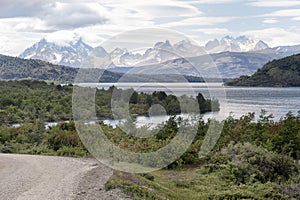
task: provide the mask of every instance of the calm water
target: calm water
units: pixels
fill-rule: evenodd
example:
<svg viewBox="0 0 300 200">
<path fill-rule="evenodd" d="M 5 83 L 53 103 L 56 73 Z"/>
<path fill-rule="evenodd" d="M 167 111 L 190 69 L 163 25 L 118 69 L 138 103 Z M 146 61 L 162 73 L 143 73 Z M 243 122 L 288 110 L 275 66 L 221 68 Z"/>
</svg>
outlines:
<svg viewBox="0 0 300 200">
<path fill-rule="evenodd" d="M 224 119 L 230 115 L 234 117 L 239 117 L 249 112 L 255 112 L 257 117 L 262 109 L 266 110 L 268 113 L 272 113 L 276 121 L 283 117 L 290 111 L 296 115 L 300 109 L 300 87 L 288 88 L 279 88 L 245 87 L 223 87 L 221 83 L 160 83 L 156 84 L 134 83 L 118 83 L 114 86 L 125 89 L 128 88 L 132 88 L 140 92 L 151 93 L 155 91 L 164 91 L 169 94 L 194 96 L 200 92 L 204 95 L 205 98 L 214 98 L 219 100 L 221 109 L 219 112 L 212 113 L 208 113 L 203 116 L 205 118 L 209 118 Z M 137 121 L 139 125 L 148 124 L 155 124 L 164 121 L 168 118 L 167 116 L 149 117 L 139 117 Z M 113 84 L 109 83 L 102 83 L 97 85 L 98 88 L 107 88 Z M 118 122 L 111 120 L 110 119 L 107 123 L 114 124 Z"/>
</svg>

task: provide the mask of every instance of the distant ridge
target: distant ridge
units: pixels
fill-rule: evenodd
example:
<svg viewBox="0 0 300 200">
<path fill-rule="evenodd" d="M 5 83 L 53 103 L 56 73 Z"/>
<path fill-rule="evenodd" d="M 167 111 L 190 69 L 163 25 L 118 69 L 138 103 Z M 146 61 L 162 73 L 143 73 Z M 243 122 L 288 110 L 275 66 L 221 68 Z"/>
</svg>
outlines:
<svg viewBox="0 0 300 200">
<path fill-rule="evenodd" d="M 12 80 L 31 79 L 49 81 L 68 83 L 73 83 L 79 69 L 71 67 L 65 66 L 55 65 L 44 61 L 32 59 L 25 59 L 14 57 L 2 55 L 0 53 L 0 79 L 5 80 Z M 122 82 L 177 82 L 184 79 L 189 82 L 204 82 L 203 78 L 191 76 L 184 76 L 176 74 L 162 74 L 158 75 L 146 74 L 127 74 L 107 71 L 103 69 L 88 69 L 86 76 L 82 80 L 85 82 L 94 82 L 95 78 L 92 76 L 103 74 L 99 82 L 111 82 L 116 83 L 121 79 Z"/>
</svg>

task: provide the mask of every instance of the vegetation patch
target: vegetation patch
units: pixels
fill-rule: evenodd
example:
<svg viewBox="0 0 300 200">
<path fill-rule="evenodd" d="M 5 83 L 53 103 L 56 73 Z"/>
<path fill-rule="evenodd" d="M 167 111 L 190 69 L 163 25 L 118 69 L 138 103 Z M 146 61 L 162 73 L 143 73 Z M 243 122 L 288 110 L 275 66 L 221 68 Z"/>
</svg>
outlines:
<svg viewBox="0 0 300 200">
<path fill-rule="evenodd" d="M 300 86 L 300 54 L 287 57 L 278 60 L 274 60 L 266 64 L 254 74 L 251 76 L 241 76 L 240 78 L 232 80 L 227 82 L 226 85 L 231 86 L 249 86 L 272 87 L 296 87 Z"/>
</svg>

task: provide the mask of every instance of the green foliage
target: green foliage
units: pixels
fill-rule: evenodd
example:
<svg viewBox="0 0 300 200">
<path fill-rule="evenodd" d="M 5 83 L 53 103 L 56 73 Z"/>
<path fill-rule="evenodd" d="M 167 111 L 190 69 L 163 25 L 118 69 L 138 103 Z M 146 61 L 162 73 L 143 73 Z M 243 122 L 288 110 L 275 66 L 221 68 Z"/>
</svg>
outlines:
<svg viewBox="0 0 300 200">
<path fill-rule="evenodd" d="M 62 123 L 50 129 L 47 139 L 47 142 L 49 146 L 49 148 L 55 150 L 53 151 L 57 151 L 61 148 L 66 147 L 70 147 L 70 148 L 78 146 L 82 146 L 80 139 L 75 129 L 74 122 L 71 123 L 73 124 L 70 124 Z"/>
<path fill-rule="evenodd" d="M 245 184 L 245 183 L 258 181 L 262 183 L 265 183 L 269 181 L 274 182 L 286 181 L 292 176 L 296 176 L 298 173 L 298 167 L 291 158 L 277 154 L 251 144 L 252 143 L 247 143 L 243 144 L 239 143 L 234 145 L 232 143 L 225 147 L 212 158 L 212 163 L 216 162 L 217 165 L 224 164 L 225 168 L 223 176 L 224 178 L 228 178 L 233 181 L 239 184 L 241 183 Z"/>
<path fill-rule="evenodd" d="M 127 194 L 128 195 L 133 199 L 139 200 L 140 199 L 144 199 L 146 200 L 151 199 L 155 200 L 156 199 L 160 199 L 155 196 L 151 191 L 147 190 L 147 189 L 138 178 L 130 174 L 128 174 L 120 172 L 114 172 L 114 174 L 105 185 L 105 189 L 108 190 L 119 188 L 123 189 Z M 143 174 L 140 176 L 144 177 L 148 180 L 147 177 L 151 177 Z M 154 180 L 150 180 L 148 181 L 153 181 Z"/>
<path fill-rule="evenodd" d="M 230 141 L 239 142 L 250 142 L 254 144 L 283 155 L 291 156 L 296 159 L 299 159 L 300 135 L 300 129 L 299 116 L 293 116 L 290 112 L 283 118 L 277 122 L 272 121 L 272 115 L 267 115 L 263 110 L 257 122 L 254 122 L 254 113 L 250 113 L 241 117 L 238 119 L 229 118 L 224 121 L 224 125 L 222 133 L 217 145 L 216 148 L 220 149 L 230 143 Z"/>
<path fill-rule="evenodd" d="M 258 120 L 254 120 L 254 113 L 249 113 L 237 119 L 230 117 L 223 121 L 224 125 L 221 135 L 216 145 L 212 150 L 211 157 L 199 159 L 199 152 L 207 135 L 210 123 L 220 124 L 220 122 L 199 120 L 197 127 L 178 117 L 172 116 L 169 120 L 155 128 L 150 130 L 145 127 L 138 128 L 128 122 L 123 124 L 129 134 L 125 133 L 119 128 L 115 128 L 99 123 L 102 129 L 110 140 L 117 146 L 126 150 L 143 153 L 152 152 L 166 146 L 177 134 L 178 130 L 183 129 L 185 134 L 176 148 L 180 147 L 186 138 L 190 138 L 191 130 L 197 130 L 194 140 L 185 153 L 174 162 L 161 171 L 149 174 L 133 175 L 115 175 L 107 185 L 107 189 L 118 187 L 125 189 L 135 199 L 277 199 L 299 199 L 300 191 L 299 167 L 298 162 L 300 158 L 300 115 L 295 116 L 290 113 L 277 122 L 272 121 L 272 116 L 262 111 Z M 69 156 L 80 157 L 89 155 L 87 151 L 81 142 L 72 120 L 71 107 L 72 86 L 59 86 L 38 81 L 17 81 L 1 82 L 0 89 L 1 94 L 0 99 L 0 152 Z M 107 90 L 97 90 L 95 99 L 97 116 L 101 118 L 107 118 L 111 116 L 110 101 L 112 97 L 122 105 L 124 95 L 130 102 L 130 113 L 140 115 L 146 115 L 149 108 L 155 104 L 159 104 L 165 107 L 167 113 L 172 114 L 180 112 L 192 112 L 192 110 L 181 110 L 179 103 L 184 104 L 186 108 L 199 106 L 201 111 L 208 111 L 213 105 L 214 100 L 204 99 L 203 95 L 198 94 L 196 99 L 187 96 L 177 97 L 161 92 L 156 92 L 151 94 L 137 93 L 132 90 L 123 90 L 112 87 Z M 156 166 L 171 158 L 177 149 L 170 149 L 165 158 L 140 160 L 136 157 L 128 158 L 137 163 L 149 166 Z M 62 120 L 70 120 L 70 122 L 61 123 L 47 130 L 45 128 L 45 121 L 60 121 Z M 99 127 L 91 125 L 87 129 L 94 130 Z M 137 135 L 144 135 L 150 137 L 134 137 Z M 13 127 L 13 123 L 19 123 L 19 126 Z"/>
<path fill-rule="evenodd" d="M 280 186 L 280 189 L 282 193 L 290 197 L 290 198 L 299 199 L 300 199 L 300 180 L 299 175 L 293 177 L 285 183 Z"/>
<path fill-rule="evenodd" d="M 148 173 L 144 174 L 142 174 L 140 175 L 151 181 L 154 181 L 154 176 Z"/>
<path fill-rule="evenodd" d="M 203 159 L 199 159 L 199 152 L 203 140 L 206 134 L 209 124 L 200 119 L 197 134 L 191 146 L 184 155 L 164 169 L 150 174 L 151 179 L 146 178 L 144 174 L 140 176 L 134 176 L 137 180 L 130 183 L 126 182 L 127 186 L 123 187 L 123 182 L 115 185 L 121 187 L 134 197 L 135 194 L 140 194 L 140 190 L 131 190 L 127 188 L 141 188 L 141 184 L 145 186 L 152 195 L 157 199 L 298 199 L 300 192 L 300 178 L 298 159 L 298 140 L 300 127 L 299 116 L 294 116 L 288 112 L 286 117 L 277 122 L 272 121 L 272 115 L 268 115 L 265 111 L 262 111 L 258 120 L 254 122 L 254 113 L 250 113 L 238 119 L 229 118 L 224 121 L 224 126 L 221 136 L 210 157 Z M 184 123 L 179 119 L 170 118 L 154 138 L 143 139 L 127 138 L 122 135 L 118 135 L 118 131 L 111 134 L 114 142 L 122 148 L 137 152 L 145 152 L 154 151 L 169 143 L 176 133 L 179 126 Z M 125 178 L 117 176 L 113 178 L 120 181 Z M 150 162 L 159 162 L 155 160 Z"/>
<path fill-rule="evenodd" d="M 65 82 L 69 82 L 73 80 L 77 73 L 78 69 L 69 67 L 54 65 L 50 63 L 39 60 L 25 59 L 0 55 L 0 79 L 28 79 L 47 80 Z"/>
<path fill-rule="evenodd" d="M 45 121 L 58 121 L 72 118 L 71 111 L 72 86 L 66 86 L 62 87 L 58 90 L 55 85 L 48 84 L 44 82 L 24 80 L 22 81 L 15 81 L 1 82 L 0 87 L 1 96 L 0 98 L 0 102 L 7 102 L 4 104 L 0 104 L 0 120 L 2 124 L 9 125 L 16 123 L 22 123 L 26 121 L 30 121 L 31 122 L 37 119 Z M 9 105 L 7 104 L 9 101 Z"/>
<path fill-rule="evenodd" d="M 81 142 L 75 129 L 74 122 L 66 123 L 61 123 L 54 127 L 49 130 L 45 130 L 45 125 L 43 121 L 37 120 L 33 123 L 25 123 L 17 128 L 12 128 L 0 126 L 0 152 L 5 153 L 39 154 L 48 155 L 70 156 L 75 157 L 82 157 L 88 155 L 87 151 Z"/>
<path fill-rule="evenodd" d="M 0 123 L 7 126 L 17 123 L 23 123 L 27 121 L 31 122 L 37 119 L 48 122 L 72 120 L 72 97 L 73 85 L 63 86 L 45 83 L 47 82 L 28 80 L 24 80 L 22 81 L 4 81 L 0 82 Z M 116 106 L 118 103 L 121 109 L 125 109 L 124 103 L 125 104 L 129 102 L 130 113 L 134 115 L 149 115 L 148 111 L 152 105 L 159 104 L 165 107 L 167 114 L 173 115 L 181 113 L 178 98 L 183 101 L 190 102 L 194 99 L 186 96 L 176 97 L 172 95 L 168 95 L 163 92 L 156 92 L 152 94 L 139 94 L 132 89 L 122 90 L 111 86 L 108 90 L 96 90 L 96 97 L 95 102 L 96 114 L 99 119 L 105 119 L 112 118 L 111 105 L 111 99 L 114 99 Z M 211 102 L 210 100 L 204 100 L 203 102 L 206 106 L 210 106 Z M 191 112 L 195 110 L 182 111 L 183 112 Z"/>
<path fill-rule="evenodd" d="M 225 83 L 230 86 L 265 86 L 265 87 L 269 86 L 274 87 L 274 86 L 279 87 L 295 87 L 300 86 L 300 54 L 295 55 L 284 58 L 270 62 L 265 65 L 254 74 L 251 76 L 242 76 L 239 78 Z"/>
<path fill-rule="evenodd" d="M 88 155 L 87 151 L 82 147 L 73 147 L 63 146 L 57 150 L 57 155 L 60 156 L 79 157 L 84 157 Z"/>
</svg>

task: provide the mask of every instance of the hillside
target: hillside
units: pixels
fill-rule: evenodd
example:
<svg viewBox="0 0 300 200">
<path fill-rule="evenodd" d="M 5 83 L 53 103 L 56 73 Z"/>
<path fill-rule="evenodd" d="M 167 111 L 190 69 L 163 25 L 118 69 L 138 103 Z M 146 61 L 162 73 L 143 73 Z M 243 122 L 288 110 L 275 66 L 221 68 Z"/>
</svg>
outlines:
<svg viewBox="0 0 300 200">
<path fill-rule="evenodd" d="M 73 82 L 76 75 L 78 71 L 78 68 L 56 65 L 44 61 L 31 59 L 24 59 L 13 57 L 8 56 L 0 55 L 0 79 L 5 80 L 33 79 L 40 80 L 48 81 L 67 82 Z M 91 83 L 96 79 L 92 76 L 103 74 L 103 75 L 99 81 L 100 82 L 118 82 L 121 77 L 122 82 L 178 82 L 183 79 L 182 75 L 170 74 L 151 75 L 151 74 L 143 75 L 145 74 L 126 74 L 124 77 L 124 73 L 105 71 L 103 73 L 103 69 L 93 69 L 88 71 L 86 80 L 84 81 L 87 82 L 91 79 Z M 184 76 L 185 79 L 190 82 L 203 82 L 203 78 L 192 76 Z"/>
<path fill-rule="evenodd" d="M 13 57 L 8 56 L 0 55 L 0 78 L 5 80 L 10 79 L 36 79 L 40 80 L 63 81 L 72 81 L 75 76 L 77 72 L 77 69 L 63 66 L 54 65 L 50 63 L 38 60 L 29 60 Z"/>
<path fill-rule="evenodd" d="M 226 85 L 231 86 L 247 86 L 270 87 L 295 87 L 300 86 L 300 54 L 296 54 L 298 55 L 289 56 L 278 60 L 274 60 L 266 64 L 254 74 L 251 76 L 242 76 L 239 78 L 226 83 Z"/>
<path fill-rule="evenodd" d="M 78 68 L 69 67 L 65 66 L 51 64 L 51 63 L 39 60 L 29 59 L 25 59 L 13 57 L 2 55 L 0 55 L 0 79 L 5 80 L 11 80 L 30 79 L 48 81 L 63 82 L 67 82 L 72 83 L 78 72 Z M 107 71 L 103 72 L 103 69 L 94 69 L 88 72 L 91 74 L 87 74 L 86 82 L 88 82 L 90 78 L 93 78 L 92 75 L 99 74 L 103 73 L 103 76 L 99 82 L 117 82 L 120 78 L 123 75 L 119 73 L 115 73 Z"/>
</svg>

